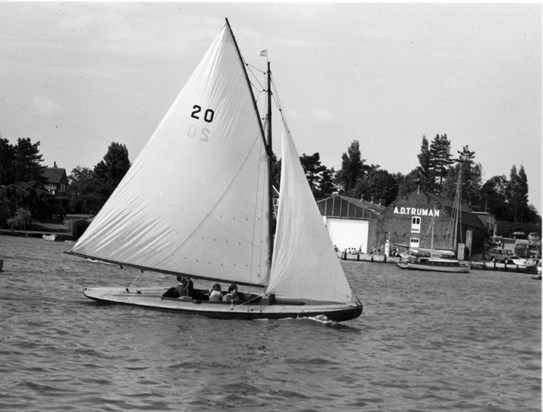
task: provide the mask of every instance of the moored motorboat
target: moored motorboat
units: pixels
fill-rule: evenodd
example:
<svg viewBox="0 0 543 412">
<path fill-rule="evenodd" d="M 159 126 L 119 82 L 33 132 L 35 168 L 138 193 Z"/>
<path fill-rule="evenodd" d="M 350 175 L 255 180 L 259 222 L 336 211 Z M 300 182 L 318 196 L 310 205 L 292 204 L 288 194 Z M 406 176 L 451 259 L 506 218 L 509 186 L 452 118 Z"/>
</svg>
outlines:
<svg viewBox="0 0 543 412">
<path fill-rule="evenodd" d="M 444 272 L 455 273 L 470 273 L 470 266 L 469 262 L 462 262 L 454 260 L 435 258 L 421 258 L 414 260 L 405 260 L 397 262 L 397 266 L 403 269 Z"/>
<path fill-rule="evenodd" d="M 470 262 L 462 262 L 454 258 L 454 254 L 448 251 L 422 250 L 419 249 L 410 251 L 410 254 L 406 257 L 402 257 L 397 263 L 398 267 L 405 269 L 427 271 L 431 271 L 455 273 L 470 273 Z"/>
</svg>

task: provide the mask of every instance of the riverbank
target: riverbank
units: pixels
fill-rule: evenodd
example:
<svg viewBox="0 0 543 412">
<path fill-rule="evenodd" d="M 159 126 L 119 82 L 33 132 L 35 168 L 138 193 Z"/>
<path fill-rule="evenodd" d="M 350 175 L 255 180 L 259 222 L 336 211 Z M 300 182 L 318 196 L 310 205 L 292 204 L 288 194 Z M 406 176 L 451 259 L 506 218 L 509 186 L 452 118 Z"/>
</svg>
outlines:
<svg viewBox="0 0 543 412">
<path fill-rule="evenodd" d="M 44 236 L 54 235 L 56 241 L 75 240 L 74 236 L 70 233 L 66 231 L 36 230 L 30 230 L 26 231 L 20 230 L 0 229 L 0 236 L 12 236 L 23 237 L 44 238 Z"/>
<path fill-rule="evenodd" d="M 70 215 L 67 215 L 62 223 L 37 223 L 36 221 L 23 230 L 17 230 L 9 228 L 4 229 L 0 229 L 0 235 L 7 236 L 42 238 L 46 235 L 51 240 L 61 241 L 70 240 L 75 240 L 80 237 L 92 219 L 93 215 L 81 214 L 74 214 Z M 53 237 L 48 235 L 54 235 Z"/>
<path fill-rule="evenodd" d="M 472 260 L 469 261 L 472 270 L 511 272 L 518 273 L 534 274 L 537 273 L 537 266 L 526 267 L 513 264 L 501 263 L 482 260 L 482 254 L 478 255 L 474 255 Z M 400 257 L 393 257 L 382 254 L 368 254 L 364 253 L 356 254 L 343 253 L 338 256 L 341 260 L 348 261 L 353 261 L 375 263 L 385 263 L 396 264 L 400 261 Z"/>
</svg>

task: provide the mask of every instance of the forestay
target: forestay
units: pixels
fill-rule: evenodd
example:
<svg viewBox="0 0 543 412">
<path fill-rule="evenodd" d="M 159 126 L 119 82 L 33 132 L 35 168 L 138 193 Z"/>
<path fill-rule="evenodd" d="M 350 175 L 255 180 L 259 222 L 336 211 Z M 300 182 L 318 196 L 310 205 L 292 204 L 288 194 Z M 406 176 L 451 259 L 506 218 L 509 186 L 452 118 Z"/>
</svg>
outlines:
<svg viewBox="0 0 543 412">
<path fill-rule="evenodd" d="M 269 278 L 268 241 L 267 165 L 260 122 L 242 63 L 229 27 L 225 26 L 120 184 L 90 226 L 71 251 L 76 254 L 159 271 L 175 273 L 183 272 L 199 278 L 221 280 L 243 284 L 266 286 Z"/>
<path fill-rule="evenodd" d="M 278 296 L 345 303 L 353 301 L 352 290 L 344 273 L 308 184 L 289 130 L 283 118 L 282 161 L 279 208 L 270 281 L 267 293 L 276 293 Z"/>
</svg>

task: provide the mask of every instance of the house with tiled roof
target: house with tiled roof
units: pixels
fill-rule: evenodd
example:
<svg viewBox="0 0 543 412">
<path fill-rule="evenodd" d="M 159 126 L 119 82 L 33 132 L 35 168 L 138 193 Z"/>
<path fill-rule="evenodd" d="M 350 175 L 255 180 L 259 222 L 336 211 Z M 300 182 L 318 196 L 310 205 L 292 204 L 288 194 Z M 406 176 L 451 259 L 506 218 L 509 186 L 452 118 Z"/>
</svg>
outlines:
<svg viewBox="0 0 543 412">
<path fill-rule="evenodd" d="M 68 182 L 66 171 L 64 168 L 58 168 L 55 161 L 53 167 L 45 167 L 42 173 L 46 181 L 45 188 L 47 191 L 55 196 L 58 196 L 65 193 L 67 188 Z"/>
</svg>

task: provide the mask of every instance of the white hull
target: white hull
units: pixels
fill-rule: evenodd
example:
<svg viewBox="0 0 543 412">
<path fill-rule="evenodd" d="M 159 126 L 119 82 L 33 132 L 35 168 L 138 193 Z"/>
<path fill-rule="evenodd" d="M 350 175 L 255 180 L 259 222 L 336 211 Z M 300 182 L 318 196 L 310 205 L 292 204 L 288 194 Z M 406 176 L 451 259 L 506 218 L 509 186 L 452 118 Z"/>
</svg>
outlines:
<svg viewBox="0 0 543 412">
<path fill-rule="evenodd" d="M 538 261 L 537 260 L 525 259 L 511 259 L 512 264 L 515 265 L 520 268 L 533 269 L 538 265 Z"/>
<path fill-rule="evenodd" d="M 425 271 L 441 272 L 454 273 L 470 273 L 470 268 L 469 264 L 458 263 L 458 265 L 444 266 L 430 263 L 416 262 L 407 262 L 398 262 L 397 264 L 400 268 L 405 269 Z"/>
<path fill-rule="evenodd" d="M 263 303 L 243 304 L 234 305 L 229 303 L 202 301 L 198 300 L 184 300 L 177 298 L 162 298 L 163 294 L 167 288 L 149 288 L 135 289 L 107 287 L 99 288 L 85 288 L 84 295 L 89 298 L 103 302 L 129 304 L 154 309 L 171 311 L 217 318 L 238 319 L 261 319 L 302 318 L 324 316 L 330 320 L 340 322 L 356 318 L 363 312 L 362 304 L 318 303 L 314 302 L 298 303 L 279 302 L 274 304 Z"/>
</svg>

